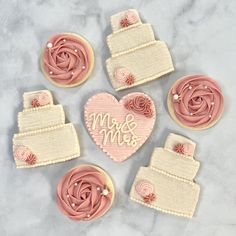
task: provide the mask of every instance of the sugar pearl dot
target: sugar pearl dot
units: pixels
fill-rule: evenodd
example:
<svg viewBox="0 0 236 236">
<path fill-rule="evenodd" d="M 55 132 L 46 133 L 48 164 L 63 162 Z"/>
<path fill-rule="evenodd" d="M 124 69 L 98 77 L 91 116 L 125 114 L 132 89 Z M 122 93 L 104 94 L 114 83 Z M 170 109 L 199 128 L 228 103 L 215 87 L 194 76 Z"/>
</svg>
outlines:
<svg viewBox="0 0 236 236">
<path fill-rule="evenodd" d="M 69 198 L 69 195 L 67 193 L 67 198 Z"/>
<path fill-rule="evenodd" d="M 194 113 L 190 113 L 191 117 L 193 114 Z"/>
<path fill-rule="evenodd" d="M 66 42 L 66 39 L 63 39 L 63 42 Z"/>
<path fill-rule="evenodd" d="M 48 43 L 47 46 L 47 48 L 50 48 L 54 45 L 52 43 Z"/>
<path fill-rule="evenodd" d="M 190 91 L 192 88 L 192 86 L 189 86 Z"/>
<path fill-rule="evenodd" d="M 173 100 L 178 100 L 179 97 L 178 94 L 174 94 L 173 98 L 175 99 Z"/>
<path fill-rule="evenodd" d="M 82 66 L 82 69 L 85 69 L 85 66 Z"/>
<path fill-rule="evenodd" d="M 90 215 L 90 214 L 88 214 L 87 216 L 89 219 Z"/>
<path fill-rule="evenodd" d="M 72 203 L 71 206 L 74 207 L 75 207 L 75 203 Z"/>
<path fill-rule="evenodd" d="M 53 74 L 53 72 L 51 71 L 48 73 Z"/>
<path fill-rule="evenodd" d="M 73 51 L 77 52 L 79 50 L 76 49 Z"/>
<path fill-rule="evenodd" d="M 77 186 L 79 184 L 76 183 L 73 185 Z"/>
<path fill-rule="evenodd" d="M 98 192 L 100 189 L 100 187 L 97 187 Z"/>
<path fill-rule="evenodd" d="M 205 86 L 203 87 L 206 89 L 209 87 Z"/>
<path fill-rule="evenodd" d="M 211 102 L 211 105 L 214 105 L 214 102 Z"/>
<path fill-rule="evenodd" d="M 73 75 L 74 73 L 72 70 L 71 74 Z"/>
<path fill-rule="evenodd" d="M 209 118 L 213 117 L 211 116 L 213 115 L 209 115 Z"/>
<path fill-rule="evenodd" d="M 109 192 L 107 189 L 104 189 L 102 193 L 102 195 L 106 196 L 107 194 L 108 196 Z"/>
</svg>

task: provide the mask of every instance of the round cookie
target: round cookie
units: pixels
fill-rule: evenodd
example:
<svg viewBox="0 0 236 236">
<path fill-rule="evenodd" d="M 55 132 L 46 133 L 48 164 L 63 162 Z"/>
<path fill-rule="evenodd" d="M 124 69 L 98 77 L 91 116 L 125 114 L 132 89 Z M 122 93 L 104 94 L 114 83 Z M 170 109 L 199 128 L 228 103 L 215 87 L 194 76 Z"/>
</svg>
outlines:
<svg viewBox="0 0 236 236">
<path fill-rule="evenodd" d="M 41 68 L 47 79 L 55 85 L 59 87 L 74 87 L 79 85 L 88 79 L 93 69 L 94 65 L 94 55 L 93 50 L 91 46 L 87 40 L 80 36 L 76 34 L 70 33 L 63 33 L 61 34 L 55 35 L 49 39 L 45 46 L 41 59 Z"/>
<path fill-rule="evenodd" d="M 185 76 L 176 81 L 168 93 L 167 102 L 169 112 L 174 121 L 175 121 L 180 125 L 186 128 L 193 130 L 200 130 L 207 129 L 215 125 L 220 119 L 223 113 L 224 107 L 224 98 L 220 87 L 217 82 L 213 79 L 207 76 L 203 75 L 188 75 L 190 76 Z"/>
<path fill-rule="evenodd" d="M 67 216 L 71 219 L 78 221 L 87 221 L 96 219 L 102 217 L 111 207 L 113 203 L 115 196 L 115 191 L 114 186 L 110 177 L 104 170 L 97 166 L 91 165 L 79 165 L 79 166 L 71 170 L 62 178 L 57 187 L 57 198 L 58 206 L 62 213 Z"/>
</svg>

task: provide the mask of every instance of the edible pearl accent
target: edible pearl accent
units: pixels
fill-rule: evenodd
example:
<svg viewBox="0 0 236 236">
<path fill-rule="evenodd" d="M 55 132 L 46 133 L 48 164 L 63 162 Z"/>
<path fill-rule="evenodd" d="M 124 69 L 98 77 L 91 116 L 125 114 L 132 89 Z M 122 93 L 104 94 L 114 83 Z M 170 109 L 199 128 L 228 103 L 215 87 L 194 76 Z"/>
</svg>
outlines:
<svg viewBox="0 0 236 236">
<path fill-rule="evenodd" d="M 189 86 L 190 91 L 192 88 L 192 86 Z"/>
<path fill-rule="evenodd" d="M 69 198 L 69 195 L 67 193 L 67 198 Z"/>
<path fill-rule="evenodd" d="M 85 69 L 85 66 L 82 66 L 82 69 Z"/>
<path fill-rule="evenodd" d="M 72 70 L 71 74 L 73 75 L 74 73 Z"/>
<path fill-rule="evenodd" d="M 51 71 L 48 73 L 53 74 L 53 72 Z"/>
<path fill-rule="evenodd" d="M 209 87 L 205 86 L 203 87 L 206 89 Z"/>
<path fill-rule="evenodd" d="M 89 219 L 90 215 L 90 214 L 88 214 L 87 216 Z"/>
<path fill-rule="evenodd" d="M 178 100 L 179 96 L 178 94 L 174 94 L 173 98 L 175 99 L 173 100 Z"/>
<path fill-rule="evenodd" d="M 213 117 L 211 116 L 213 115 L 209 115 L 209 118 Z"/>
<path fill-rule="evenodd" d="M 72 203 L 71 206 L 74 207 L 75 207 L 75 203 Z"/>
<path fill-rule="evenodd" d="M 53 44 L 52 43 L 48 43 L 47 46 L 47 48 L 52 48 Z"/>
<path fill-rule="evenodd" d="M 214 105 L 214 102 L 211 102 L 211 105 Z"/>
<path fill-rule="evenodd" d="M 79 184 L 76 183 L 73 185 L 77 186 Z"/>
<path fill-rule="evenodd" d="M 66 42 L 66 39 L 63 39 L 63 42 Z"/>
<path fill-rule="evenodd" d="M 190 113 L 191 117 L 193 114 L 194 113 Z"/>
<path fill-rule="evenodd" d="M 109 191 L 106 189 L 105 188 L 102 192 L 102 196 L 103 195 L 105 196 L 109 194 Z"/>
<path fill-rule="evenodd" d="M 79 50 L 76 49 L 73 51 L 77 52 Z"/>
<path fill-rule="evenodd" d="M 100 187 L 97 187 L 98 192 L 100 189 Z"/>
</svg>

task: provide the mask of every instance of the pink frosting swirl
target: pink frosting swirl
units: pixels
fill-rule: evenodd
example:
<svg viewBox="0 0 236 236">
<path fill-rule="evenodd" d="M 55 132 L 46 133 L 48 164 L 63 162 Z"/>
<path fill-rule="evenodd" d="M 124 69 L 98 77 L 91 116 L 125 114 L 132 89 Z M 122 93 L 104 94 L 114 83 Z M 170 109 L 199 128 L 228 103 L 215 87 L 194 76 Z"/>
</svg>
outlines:
<svg viewBox="0 0 236 236">
<path fill-rule="evenodd" d="M 224 99 L 220 88 L 216 81 L 209 77 L 202 75 L 190 75 L 192 76 L 187 76 L 177 81 L 171 89 L 170 92 L 172 102 L 175 115 L 180 122 L 184 125 L 189 127 L 198 128 L 202 128 L 207 127 L 216 122 L 222 114 L 224 106 Z"/>
<path fill-rule="evenodd" d="M 110 208 L 112 204 L 113 193 L 107 186 L 105 174 L 94 167 L 85 165 L 83 165 L 68 172 L 62 179 L 58 185 L 57 190 L 58 205 L 63 214 L 74 220 L 83 221 L 97 218 L 105 214 Z"/>
<path fill-rule="evenodd" d="M 63 85 L 71 85 L 78 84 L 84 80 L 90 72 L 93 61 L 93 55 L 92 50 L 87 42 L 83 39 L 81 37 L 70 34 L 60 34 L 54 36 L 50 38 L 46 46 L 43 57 L 43 62 L 44 70 L 47 74 L 51 80 L 58 84 Z"/>
<path fill-rule="evenodd" d="M 126 109 L 131 110 L 136 113 L 139 114 L 143 115 L 148 118 L 154 117 L 153 116 L 153 111 L 151 106 L 152 106 L 150 99 L 144 96 L 137 96 L 133 98 L 133 99 L 126 101 L 125 106 Z"/>
</svg>

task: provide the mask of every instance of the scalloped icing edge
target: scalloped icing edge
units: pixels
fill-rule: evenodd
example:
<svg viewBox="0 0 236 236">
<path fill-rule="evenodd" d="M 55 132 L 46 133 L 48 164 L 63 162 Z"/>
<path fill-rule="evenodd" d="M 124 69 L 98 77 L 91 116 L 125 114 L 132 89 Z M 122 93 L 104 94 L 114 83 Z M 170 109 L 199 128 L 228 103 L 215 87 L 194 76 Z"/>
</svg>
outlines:
<svg viewBox="0 0 236 236">
<path fill-rule="evenodd" d="M 84 116 L 86 127 L 89 132 L 89 134 L 92 138 L 92 139 L 99 148 L 113 160 L 116 162 L 122 162 L 127 160 L 143 146 L 152 133 L 153 129 L 155 125 L 156 119 L 155 120 L 151 129 L 150 128 L 150 132 L 149 136 L 145 136 L 145 141 L 141 144 L 139 145 L 137 149 L 130 154 L 127 158 L 121 161 L 115 160 L 113 156 L 106 150 L 103 147 L 103 146 L 98 143 L 95 138 L 94 135 L 92 135 L 90 126 L 89 126 L 86 118 L 88 115 L 87 109 L 86 108 L 87 104 L 93 100 L 97 95 L 104 94 L 109 95 L 111 98 L 113 100 L 119 103 L 120 103 L 120 101 L 124 99 L 133 93 L 131 93 L 128 94 L 124 96 L 120 99 L 119 100 L 115 98 L 112 94 L 104 92 L 100 93 L 99 93 L 89 98 L 84 107 Z M 153 100 L 151 97 L 144 93 L 138 92 L 134 92 L 134 93 L 138 93 L 143 95 L 148 98 L 152 101 L 155 114 L 155 117 L 157 117 L 157 115 L 155 105 Z"/>
</svg>

